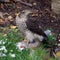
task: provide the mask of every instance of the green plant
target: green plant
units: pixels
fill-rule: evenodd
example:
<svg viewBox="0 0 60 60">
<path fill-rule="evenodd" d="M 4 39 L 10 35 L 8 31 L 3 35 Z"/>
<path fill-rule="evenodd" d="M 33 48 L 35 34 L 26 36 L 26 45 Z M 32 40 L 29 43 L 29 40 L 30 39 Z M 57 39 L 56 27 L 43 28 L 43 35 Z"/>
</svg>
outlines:
<svg viewBox="0 0 60 60">
<path fill-rule="evenodd" d="M 50 60 L 48 59 L 52 60 L 56 60 L 54 59 L 48 58 L 46 57 L 50 55 L 48 54 L 47 50 L 44 49 L 42 45 L 41 47 L 34 49 L 29 49 L 27 48 L 21 51 L 19 51 L 16 47 L 16 43 L 19 42 L 25 38 L 21 37 L 21 35 L 20 35 L 18 30 L 16 29 L 10 29 L 10 30 L 7 34 L 5 33 L 7 35 L 4 35 L 4 31 L 6 31 L 6 29 L 1 33 L 0 34 L 0 60 L 48 60 L 46 59 Z M 1 56 L 2 53 L 6 55 L 5 56 Z M 1 49 L 3 46 L 4 48 L 1 50 Z"/>
<path fill-rule="evenodd" d="M 49 41 L 51 45 L 55 45 L 56 41 L 56 37 L 52 34 L 48 36 L 48 41 Z"/>
</svg>

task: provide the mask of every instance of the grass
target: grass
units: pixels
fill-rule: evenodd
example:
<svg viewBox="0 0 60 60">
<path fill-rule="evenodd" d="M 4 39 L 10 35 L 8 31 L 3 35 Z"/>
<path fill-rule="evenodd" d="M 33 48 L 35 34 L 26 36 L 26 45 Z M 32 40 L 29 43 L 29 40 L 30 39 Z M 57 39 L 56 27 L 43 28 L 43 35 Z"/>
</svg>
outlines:
<svg viewBox="0 0 60 60">
<path fill-rule="evenodd" d="M 0 60 L 56 60 L 54 58 L 50 58 L 48 55 L 48 52 L 42 47 L 37 48 L 33 49 L 25 49 L 21 51 L 19 51 L 16 47 L 16 43 L 19 42 L 24 39 L 19 33 L 18 29 L 14 29 L 4 28 L 5 29 L 1 30 L 0 35 Z M 2 49 L 1 50 L 2 47 L 6 47 Z M 1 55 L 6 54 L 3 56 Z M 9 30 L 9 31 L 8 32 L 8 30 Z M 12 57 L 12 55 L 13 55 L 13 56 Z"/>
</svg>

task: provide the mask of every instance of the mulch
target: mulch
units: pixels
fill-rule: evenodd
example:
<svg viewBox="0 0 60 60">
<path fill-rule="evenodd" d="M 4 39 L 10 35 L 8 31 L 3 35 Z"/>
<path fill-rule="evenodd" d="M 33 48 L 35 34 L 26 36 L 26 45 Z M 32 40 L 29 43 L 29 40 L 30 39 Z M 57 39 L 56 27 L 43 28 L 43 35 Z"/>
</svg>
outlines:
<svg viewBox="0 0 60 60">
<path fill-rule="evenodd" d="M 37 18 L 38 16 L 37 20 L 38 19 L 39 19 L 39 23 L 38 23 L 42 28 L 42 29 L 46 30 L 47 29 L 51 29 L 54 34 L 55 32 L 56 37 L 59 33 L 60 35 L 60 19 L 58 15 L 56 14 L 50 9 L 50 5 L 49 8 L 47 5 L 49 5 L 49 4 L 45 5 L 45 7 L 43 4 L 43 6 L 38 2 L 36 1 L 33 3 L 34 2 L 30 3 L 34 5 L 32 6 L 31 7 L 28 3 L 27 5 L 23 3 L 18 2 L 14 3 L 16 2 L 12 3 L 13 2 L 9 3 L 1 3 L 0 6 L 0 12 L 4 12 L 5 13 L 6 12 L 13 17 L 13 22 L 12 20 L 11 24 L 15 24 L 15 13 L 18 12 L 19 12 L 25 9 L 30 9 L 37 10 L 39 11 L 35 14 L 38 14 Z M 32 18 L 35 20 L 36 18 Z M 1 23 L 0 25 L 1 27 Z M 43 7 L 43 8 L 42 9 L 42 7 Z M 34 14 L 34 13 L 33 12 L 33 14 Z M 30 18 L 31 18 L 31 17 L 30 16 Z M 9 20 L 9 22 L 10 22 L 10 21 Z"/>
</svg>

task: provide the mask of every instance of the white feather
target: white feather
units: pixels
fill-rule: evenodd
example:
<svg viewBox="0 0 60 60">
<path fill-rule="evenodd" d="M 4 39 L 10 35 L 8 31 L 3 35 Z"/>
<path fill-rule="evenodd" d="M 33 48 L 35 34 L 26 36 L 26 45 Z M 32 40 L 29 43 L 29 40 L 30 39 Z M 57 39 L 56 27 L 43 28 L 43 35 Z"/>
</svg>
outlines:
<svg viewBox="0 0 60 60">
<path fill-rule="evenodd" d="M 33 33 L 32 32 L 28 30 L 28 31 L 25 32 L 26 38 L 28 40 L 31 42 L 32 42 L 34 38 L 35 38 Z"/>
<path fill-rule="evenodd" d="M 40 40 L 38 41 L 43 41 L 44 37 L 40 35 L 36 34 L 34 34 L 35 38 L 38 38 Z"/>
</svg>

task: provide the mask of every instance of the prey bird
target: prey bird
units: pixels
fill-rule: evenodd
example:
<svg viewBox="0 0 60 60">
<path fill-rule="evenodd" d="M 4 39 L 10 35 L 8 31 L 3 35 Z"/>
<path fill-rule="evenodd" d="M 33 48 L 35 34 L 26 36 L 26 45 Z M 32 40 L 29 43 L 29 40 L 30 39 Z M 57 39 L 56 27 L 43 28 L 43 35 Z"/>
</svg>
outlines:
<svg viewBox="0 0 60 60">
<path fill-rule="evenodd" d="M 24 10 L 20 13 L 16 14 L 16 24 L 21 33 L 25 38 L 25 39 L 29 41 L 29 43 L 35 43 L 36 38 L 40 41 L 46 40 L 47 39 L 47 35 L 49 34 L 46 34 L 49 33 L 49 30 L 48 32 L 46 31 L 47 33 L 45 33 L 42 29 L 43 28 L 39 28 L 41 27 L 39 26 L 37 21 L 33 22 L 35 20 L 33 19 L 29 19 L 28 15 L 29 17 L 29 13 L 30 14 L 34 12 L 31 10 Z"/>
</svg>

